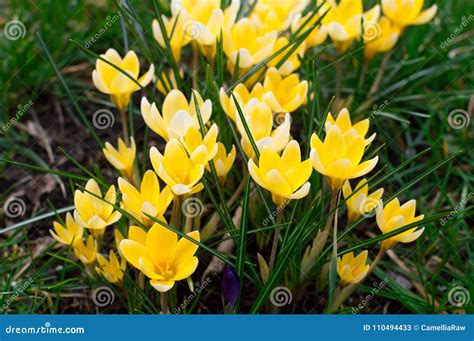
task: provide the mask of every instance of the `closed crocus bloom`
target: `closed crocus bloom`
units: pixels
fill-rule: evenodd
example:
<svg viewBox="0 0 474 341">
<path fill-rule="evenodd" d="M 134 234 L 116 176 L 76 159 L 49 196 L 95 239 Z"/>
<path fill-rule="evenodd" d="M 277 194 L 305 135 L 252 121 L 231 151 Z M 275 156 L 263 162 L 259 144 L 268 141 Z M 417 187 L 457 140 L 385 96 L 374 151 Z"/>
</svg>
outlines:
<svg viewBox="0 0 474 341">
<path fill-rule="evenodd" d="M 243 18 L 233 25 L 231 29 L 223 33 L 223 43 L 224 51 L 228 57 L 228 65 L 229 72 L 233 73 L 235 69 L 235 63 L 239 62 L 238 67 L 244 72 L 253 66 L 271 55 L 277 38 L 277 32 L 275 31 L 269 32 L 264 34 L 260 34 L 254 22 L 248 18 Z"/>
<path fill-rule="evenodd" d="M 377 224 L 381 231 L 385 234 L 405 226 L 419 221 L 423 219 L 424 215 L 415 216 L 416 206 L 416 200 L 411 200 L 400 206 L 398 198 L 395 198 L 383 207 L 383 203 L 381 200 L 378 207 L 376 216 Z M 424 227 L 418 230 L 417 227 L 413 227 L 413 228 L 382 241 L 382 248 L 389 249 L 396 245 L 398 243 L 408 243 L 417 239 L 424 231 Z"/>
<path fill-rule="evenodd" d="M 365 250 L 355 257 L 353 252 L 348 253 L 338 258 L 337 267 L 337 272 L 340 278 L 343 285 L 353 284 L 357 284 L 362 281 L 367 274 L 369 269 L 369 265 L 365 263 L 367 262 L 368 251 Z"/>
<path fill-rule="evenodd" d="M 378 156 L 367 161 L 361 162 L 365 149 L 365 140 L 361 135 L 343 134 L 338 125 L 332 125 L 327 132 L 323 143 L 315 133 L 311 136 L 311 160 L 316 171 L 326 176 L 332 189 L 336 190 L 340 189 L 346 180 L 363 176 L 372 170 L 376 165 L 378 161 Z"/>
<path fill-rule="evenodd" d="M 291 113 L 297 109 L 306 102 L 307 98 L 308 85 L 307 81 L 300 81 L 298 74 L 292 74 L 286 77 L 282 77 L 276 68 L 272 67 L 267 70 L 265 77 L 263 86 L 264 88 L 264 101 L 269 104 L 273 112 L 278 113 L 287 112 Z"/>
<path fill-rule="evenodd" d="M 213 124 L 204 137 L 203 137 L 200 129 L 194 128 L 189 128 L 185 136 L 179 139 L 180 142 L 182 142 L 188 153 L 191 154 L 197 149 L 201 146 L 205 148 L 206 152 L 206 162 L 214 158 L 218 151 L 217 139 L 218 129 L 217 125 Z"/>
<path fill-rule="evenodd" d="M 162 31 L 159 23 L 157 19 L 152 20 L 152 27 L 153 35 L 155 39 L 162 48 L 167 48 L 165 39 L 165 35 L 169 40 L 170 47 L 174 59 L 177 63 L 180 59 L 181 55 L 181 49 L 189 43 L 192 39 L 185 32 L 184 22 L 182 16 L 174 16 L 171 18 L 167 18 L 166 16 L 162 16 L 164 27 L 166 31 L 164 35 Z"/>
<path fill-rule="evenodd" d="M 305 39 L 304 42 L 304 48 L 307 50 L 315 46 L 323 44 L 327 38 L 327 30 L 326 26 L 320 25 L 315 27 Z M 309 13 L 303 17 L 300 12 L 293 17 L 291 25 L 291 32 L 294 33 L 305 23 L 312 14 L 313 13 Z M 319 20 L 319 17 L 316 13 L 303 28 L 300 32 L 300 34 L 307 30 Z"/>
<path fill-rule="evenodd" d="M 373 133 L 370 137 L 366 138 L 365 137 L 369 129 L 370 121 L 369 119 L 365 119 L 353 125 L 350 116 L 349 112 L 347 108 L 343 108 L 339 113 L 335 120 L 330 112 L 326 118 L 325 127 L 326 131 L 328 131 L 332 125 L 337 125 L 343 134 L 352 136 L 359 135 L 365 138 L 365 145 L 369 145 L 376 137 L 376 133 Z"/>
<path fill-rule="evenodd" d="M 303 198 L 309 193 L 310 185 L 308 181 L 312 171 L 311 163 L 309 159 L 301 162 L 301 156 L 300 147 L 297 141 L 292 140 L 285 148 L 281 156 L 269 147 L 262 148 L 257 166 L 251 158 L 248 163 L 249 172 L 255 182 L 260 186 L 271 192 L 273 201 L 277 205 L 283 205 L 285 201 Z"/>
<path fill-rule="evenodd" d="M 136 153 L 136 146 L 133 136 L 130 139 L 130 147 L 127 146 L 124 141 L 120 137 L 118 140 L 118 150 L 114 147 L 108 142 L 105 143 L 105 148 L 102 150 L 105 157 L 115 168 L 121 172 L 123 176 L 129 179 L 133 179 L 134 168 L 134 164 Z"/>
<path fill-rule="evenodd" d="M 259 101 L 263 101 L 263 87 L 261 83 L 256 83 L 252 88 L 250 92 L 244 84 L 239 83 L 232 91 L 238 103 L 241 108 L 245 107 L 248 102 L 253 98 Z M 222 87 L 220 90 L 220 103 L 225 113 L 235 122 L 238 115 L 237 108 L 233 99 L 231 96 L 228 96 Z"/>
<path fill-rule="evenodd" d="M 126 267 L 126 261 L 122 258 L 120 261 L 113 250 L 110 250 L 109 255 L 109 259 L 108 259 L 98 252 L 96 256 L 97 258 L 97 265 L 95 269 L 98 274 L 102 276 L 109 282 L 114 284 L 122 282 L 124 274 Z"/>
<path fill-rule="evenodd" d="M 369 34 L 364 34 L 363 38 L 365 43 L 364 52 L 366 59 L 371 60 L 374 58 L 377 53 L 386 52 L 392 49 L 395 45 L 398 39 L 400 34 L 400 30 L 398 26 L 394 25 L 387 17 L 381 17 L 374 31 L 377 33 L 373 37 Z"/>
<path fill-rule="evenodd" d="M 220 36 L 221 32 L 230 29 L 235 22 L 240 5 L 240 0 L 233 0 L 228 8 L 222 9 L 220 0 L 173 0 L 171 4 L 171 9 L 174 16 L 183 16 L 185 35 L 198 43 L 203 54 L 211 58 L 215 55 L 216 47 L 216 41 Z"/>
<path fill-rule="evenodd" d="M 437 6 L 436 4 L 427 9 L 423 10 L 424 0 L 382 0 L 381 2 L 384 15 L 390 19 L 394 23 L 402 29 L 407 26 L 412 25 L 421 25 L 427 23 L 433 19 L 437 12 Z"/>
<path fill-rule="evenodd" d="M 161 77 L 157 77 L 156 84 L 156 86 L 159 92 L 165 96 L 172 90 L 176 89 L 177 91 L 178 87 L 178 83 L 176 79 L 175 74 L 172 70 L 167 71 L 169 72 L 163 71 L 160 76 Z M 184 75 L 184 74 L 183 69 L 179 70 L 179 75 L 182 79 Z"/>
<path fill-rule="evenodd" d="M 82 239 L 83 233 L 83 228 L 81 225 L 77 224 L 73 217 L 70 213 L 67 213 L 66 216 L 65 226 L 55 221 L 53 224 L 54 231 L 50 229 L 50 233 L 55 240 L 62 244 L 69 245 L 76 243 Z"/>
<path fill-rule="evenodd" d="M 98 247 L 96 241 L 91 234 L 87 238 L 86 242 L 85 244 L 81 238 L 77 243 L 74 244 L 74 252 L 76 256 L 83 264 L 88 265 L 94 263 L 96 260 L 96 256 Z"/>
<path fill-rule="evenodd" d="M 94 230 L 101 230 L 110 225 L 116 222 L 121 218 L 121 214 L 117 211 L 114 211 L 114 206 L 116 199 L 116 194 L 115 187 L 112 185 L 103 197 L 97 182 L 93 179 L 90 179 L 85 186 L 85 191 L 75 190 L 74 202 L 75 206 L 74 216 L 77 223 L 86 228 Z"/>
<path fill-rule="evenodd" d="M 177 90 L 172 90 L 166 97 L 163 104 L 161 115 L 154 102 L 151 105 L 145 97 L 142 98 L 141 107 L 141 112 L 144 119 L 149 128 L 162 137 L 167 141 L 172 138 L 180 137 L 184 137 L 190 127 L 198 129 L 200 128 L 194 100 L 194 96 L 197 100 L 197 103 L 202 119 L 204 125 L 209 121 L 212 111 L 212 102 L 208 99 L 204 101 L 197 91 L 193 91 L 194 95 L 189 102 L 181 91 Z"/>
<path fill-rule="evenodd" d="M 128 239 L 123 240 L 120 244 L 121 251 L 125 258 L 129 263 L 151 279 L 150 284 L 157 290 L 161 292 L 165 292 L 171 289 L 176 281 L 185 279 L 192 275 L 198 266 L 198 259 L 194 255 L 198 248 L 197 244 L 185 238 L 178 239 L 177 234 L 160 225 L 156 224 L 148 231 L 144 245 L 136 241 Z M 200 236 L 198 231 L 193 231 L 186 235 L 197 242 L 200 242 Z"/>
<path fill-rule="evenodd" d="M 325 25 L 328 33 L 339 52 L 344 52 L 351 45 L 354 40 L 359 38 L 361 33 L 361 21 L 370 22 L 377 21 L 380 15 L 380 6 L 376 5 L 370 10 L 364 13 L 363 8 L 362 0 L 341 0 L 338 4 L 333 0 L 328 0 L 322 7 L 320 11 L 323 13 L 330 8 L 330 10 L 322 20 L 323 25 Z"/>
<path fill-rule="evenodd" d="M 305 44 L 304 42 L 298 46 L 298 47 L 283 63 L 277 70 L 282 76 L 286 76 L 290 74 L 296 70 L 300 67 L 301 63 L 300 59 L 304 58 L 305 48 Z M 290 46 L 273 59 L 266 64 L 271 67 L 276 67 L 280 61 L 284 58 L 291 48 Z M 284 37 L 279 37 L 274 45 L 272 53 L 276 53 L 277 52 L 288 44 L 288 39 Z"/>
<path fill-rule="evenodd" d="M 236 149 L 234 145 L 233 145 L 231 150 L 229 154 L 227 154 L 226 149 L 223 143 L 218 142 L 218 150 L 215 156 L 212 161 L 214 164 L 217 175 L 220 179 L 225 179 L 233 164 L 235 160 L 236 154 Z M 209 169 L 209 166 L 206 167 Z"/>
<path fill-rule="evenodd" d="M 362 215 L 367 214 L 377 207 L 380 200 L 384 191 L 383 187 L 377 190 L 370 194 L 368 193 L 369 187 L 365 178 L 357 184 L 353 192 L 349 181 L 346 181 L 343 186 L 343 195 L 346 200 L 346 203 L 348 211 L 348 219 L 349 223 L 353 222 Z"/>
<path fill-rule="evenodd" d="M 138 58 L 134 51 L 129 51 L 122 60 L 122 58 L 115 49 L 108 49 L 101 57 L 127 73 L 132 78 L 136 80 L 135 82 L 123 73 L 107 63 L 99 59 L 96 62 L 96 68 L 93 72 L 92 76 L 94 84 L 99 91 L 110 95 L 113 102 L 118 109 L 122 110 L 128 105 L 132 93 L 140 89 L 136 82 L 137 82 L 143 87 L 147 86 L 154 77 L 154 68 L 153 63 L 145 75 L 139 77 L 140 70 L 140 66 Z"/>
<path fill-rule="evenodd" d="M 118 181 L 118 185 L 122 194 L 122 207 L 126 212 L 130 214 L 144 225 L 148 227 L 153 225 L 154 221 L 147 216 L 150 216 L 160 220 L 165 221 L 163 215 L 173 198 L 173 194 L 168 186 L 161 190 L 157 175 L 151 170 L 147 170 L 144 175 L 139 189 L 136 188 L 124 179 L 119 177 Z"/>
<path fill-rule="evenodd" d="M 260 32 L 279 31 L 283 31 L 289 28 L 292 18 L 304 9 L 309 2 L 306 0 L 287 0 L 283 1 L 267 0 L 258 0 L 252 11 L 251 17 L 254 22 L 256 22 Z"/>
<path fill-rule="evenodd" d="M 243 109 L 243 115 L 254 141 L 259 151 L 266 146 L 279 153 L 288 143 L 290 136 L 291 116 L 287 113 L 283 122 L 275 129 L 273 129 L 273 116 L 271 110 L 267 103 L 262 103 L 255 99 L 251 99 Z M 242 137 L 241 144 L 244 151 L 249 158 L 253 158 L 255 153 L 240 116 L 239 114 L 236 121 L 238 129 Z"/>
<path fill-rule="evenodd" d="M 150 150 L 150 159 L 154 169 L 158 175 L 171 189 L 174 195 L 189 195 L 200 191 L 204 188 L 200 181 L 204 173 L 204 166 L 207 161 L 207 151 L 204 146 L 200 146 L 189 156 L 181 142 L 176 139 L 171 139 L 166 145 L 164 155 L 162 154 L 153 146 Z"/>
</svg>

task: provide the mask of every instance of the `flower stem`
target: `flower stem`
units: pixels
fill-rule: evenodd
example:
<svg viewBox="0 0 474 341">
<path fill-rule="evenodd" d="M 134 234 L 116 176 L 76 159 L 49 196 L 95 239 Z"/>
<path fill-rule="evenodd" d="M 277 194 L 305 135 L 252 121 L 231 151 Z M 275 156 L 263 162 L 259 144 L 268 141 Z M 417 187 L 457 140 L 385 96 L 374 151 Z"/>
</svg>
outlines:
<svg viewBox="0 0 474 341">
<path fill-rule="evenodd" d="M 170 222 L 171 226 L 176 227 L 174 228 L 180 229 L 181 227 L 182 213 L 182 207 L 181 209 L 182 203 L 182 197 L 180 196 L 175 196 L 173 201 L 173 205 L 171 217 Z"/>
<path fill-rule="evenodd" d="M 128 125 L 128 121 L 126 112 L 125 107 L 124 109 L 120 109 L 121 121 L 122 125 L 122 129 L 125 143 L 128 145 L 126 146 L 130 145 L 129 134 Z"/>
<path fill-rule="evenodd" d="M 278 225 L 275 230 L 272 246 L 270 259 L 269 268 L 269 273 L 270 275 L 272 271 L 274 266 L 278 244 L 280 236 L 281 229 L 280 227 L 282 220 L 283 210 L 284 209 L 279 206 L 277 208 L 277 225 Z"/>
<path fill-rule="evenodd" d="M 161 313 L 164 314 L 170 314 L 168 304 L 168 292 L 161 292 L 160 295 Z"/>
</svg>

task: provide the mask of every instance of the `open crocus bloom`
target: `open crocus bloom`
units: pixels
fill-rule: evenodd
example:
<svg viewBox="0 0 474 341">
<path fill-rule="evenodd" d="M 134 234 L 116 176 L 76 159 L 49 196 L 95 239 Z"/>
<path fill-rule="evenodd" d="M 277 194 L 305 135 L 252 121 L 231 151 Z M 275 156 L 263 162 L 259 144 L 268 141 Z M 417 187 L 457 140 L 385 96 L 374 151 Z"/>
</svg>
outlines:
<svg viewBox="0 0 474 341">
<path fill-rule="evenodd" d="M 288 143 L 280 157 L 275 151 L 268 147 L 263 148 L 259 156 L 258 167 L 251 158 L 248 163 L 249 172 L 255 182 L 260 186 L 271 192 L 273 201 L 277 205 L 283 205 L 285 201 L 303 198 L 309 193 L 310 185 L 308 181 L 312 171 L 311 163 L 309 159 L 301 162 L 301 156 L 300 147 L 297 141 L 293 140 Z"/>
<path fill-rule="evenodd" d="M 298 109 L 301 105 L 305 103 L 307 99 L 308 83 L 306 80 L 300 82 L 299 76 L 295 73 L 283 78 L 275 67 L 270 67 L 266 73 L 263 86 L 264 95 L 264 100 L 271 108 L 273 112 L 277 113 L 286 112 L 290 113 Z"/>
<path fill-rule="evenodd" d="M 110 95 L 113 102 L 118 109 L 122 110 L 128 105 L 132 93 L 140 89 L 138 83 L 143 87 L 147 86 L 154 77 L 154 66 L 152 64 L 146 74 L 139 78 L 140 66 L 138 58 L 134 51 L 129 51 L 122 60 L 122 58 L 115 49 L 108 49 L 105 54 L 99 55 L 104 59 L 127 73 L 129 77 L 117 69 L 105 62 L 99 59 L 96 62 L 96 68 L 92 74 L 93 83 L 100 92 Z M 135 83 L 132 79 L 135 79 Z"/>
<path fill-rule="evenodd" d="M 325 126 L 326 131 L 328 131 L 332 125 L 337 125 L 343 134 L 352 136 L 359 135 L 365 138 L 366 135 L 369 129 L 370 122 L 369 119 L 365 119 L 353 125 L 350 116 L 349 111 L 344 107 L 339 113 L 335 121 L 331 113 L 329 113 L 326 119 Z M 365 139 L 365 146 L 369 145 L 376 137 L 376 133 L 373 133 L 371 136 Z"/>
<path fill-rule="evenodd" d="M 97 252 L 97 262 L 98 264 L 95 269 L 97 273 L 105 278 L 108 282 L 113 283 L 119 283 L 123 280 L 124 274 L 126 267 L 126 262 L 124 258 L 119 261 L 114 251 L 110 249 L 109 256 L 109 260 L 101 254 Z"/>
<path fill-rule="evenodd" d="M 181 91 L 177 90 L 171 90 L 164 100 L 161 115 L 154 102 L 151 105 L 145 97 L 142 98 L 141 107 L 141 112 L 144 119 L 149 128 L 162 137 L 167 141 L 172 138 L 184 137 L 187 133 L 188 129 L 192 127 L 198 129 L 200 128 L 194 98 L 195 96 L 204 125 L 209 121 L 212 111 L 212 103 L 208 98 L 205 102 L 196 90 L 193 91 L 194 95 L 189 102 Z"/>
<path fill-rule="evenodd" d="M 362 279 L 366 276 L 369 269 L 369 265 L 365 263 L 367 262 L 368 251 L 365 250 L 355 257 L 353 252 L 351 252 L 346 254 L 341 257 L 338 257 L 337 268 L 337 272 L 341 280 L 344 285 L 351 284 L 356 284 L 362 281 Z"/>
<path fill-rule="evenodd" d="M 136 146 L 135 141 L 132 136 L 130 139 L 130 147 L 127 146 L 124 141 L 120 137 L 118 140 L 118 150 L 114 147 L 108 142 L 105 143 L 105 148 L 102 150 L 105 157 L 115 168 L 121 172 L 123 176 L 129 179 L 133 179 L 134 168 L 134 164 L 136 153 Z"/>
<path fill-rule="evenodd" d="M 332 189 L 335 190 L 340 189 L 346 180 L 363 176 L 372 170 L 376 165 L 378 161 L 378 156 L 367 161 L 361 162 L 363 156 L 365 151 L 365 139 L 360 135 L 343 134 L 338 125 L 332 125 L 328 130 L 323 143 L 315 133 L 311 136 L 311 160 L 316 171 L 326 176 Z"/>
<path fill-rule="evenodd" d="M 218 128 L 216 124 L 213 124 L 204 137 L 203 137 L 200 129 L 193 128 L 189 128 L 185 136 L 179 139 L 183 144 L 189 154 L 192 154 L 198 147 L 203 146 L 206 150 L 207 157 L 205 161 L 209 161 L 214 158 L 218 151 L 217 137 L 218 133 Z"/>
<path fill-rule="evenodd" d="M 259 0 L 253 8 L 252 12 L 250 17 L 257 25 L 260 32 L 283 31 L 289 28 L 292 18 L 306 7 L 309 1 L 307 0 L 287 0 L 283 1 L 267 0 Z"/>
<path fill-rule="evenodd" d="M 425 217 L 423 214 L 415 217 L 416 205 L 416 200 L 411 200 L 400 206 L 398 198 L 395 198 L 383 207 L 383 203 L 381 200 L 377 209 L 377 216 L 376 214 L 377 225 L 384 234 L 421 220 Z M 382 248 L 389 249 L 396 245 L 398 242 L 407 243 L 414 241 L 423 233 L 424 228 L 417 230 L 417 226 L 382 241 Z"/>
<path fill-rule="evenodd" d="M 75 221 L 72 215 L 68 212 L 66 216 L 65 226 L 55 221 L 53 224 L 54 231 L 50 229 L 50 233 L 55 240 L 62 244 L 69 245 L 76 243 L 82 239 L 83 233 L 83 227 Z"/>
<path fill-rule="evenodd" d="M 238 67 L 241 69 L 247 70 L 272 54 L 273 48 L 277 38 L 277 32 L 275 31 L 269 32 L 264 34 L 260 34 L 254 22 L 248 18 L 244 18 L 240 20 L 227 31 L 223 33 L 223 43 L 224 51 L 228 57 L 228 66 L 229 72 L 233 73 L 238 59 Z"/>
<path fill-rule="evenodd" d="M 176 139 L 172 139 L 166 144 L 164 156 L 154 147 L 150 148 L 150 159 L 154 169 L 158 175 L 167 185 L 171 187 L 172 192 L 176 195 L 192 194 L 198 192 L 203 189 L 203 185 L 199 183 L 204 173 L 204 166 L 207 162 L 207 152 L 206 147 L 201 145 L 195 149 L 191 155 L 188 154 L 182 144 Z"/>
<path fill-rule="evenodd" d="M 181 49 L 189 43 L 192 39 L 185 32 L 185 24 L 181 16 L 174 16 L 171 18 L 167 18 L 166 16 L 162 15 L 163 24 L 166 31 L 164 35 L 157 19 L 152 20 L 152 28 L 153 34 L 155 39 L 161 47 L 166 48 L 166 44 L 165 35 L 169 40 L 169 44 L 175 61 L 178 62 L 181 56 Z"/>
<path fill-rule="evenodd" d="M 285 147 L 289 140 L 290 136 L 291 116 L 287 112 L 284 122 L 275 129 L 272 130 L 273 126 L 273 117 L 271 109 L 266 103 L 262 103 L 255 99 L 251 99 L 243 109 L 243 115 L 252 136 L 259 151 L 264 147 L 268 147 L 279 153 Z M 256 155 L 239 114 L 236 121 L 238 129 L 242 137 L 241 141 L 242 147 L 247 156 L 251 158 Z"/>
<path fill-rule="evenodd" d="M 84 227 L 94 230 L 102 230 L 106 227 L 116 222 L 121 218 L 121 214 L 117 211 L 115 211 L 113 206 L 116 201 L 116 194 L 115 187 L 112 185 L 103 197 L 97 182 L 93 179 L 90 179 L 86 184 L 84 192 L 77 190 L 75 191 L 74 202 L 75 206 L 74 217 L 77 223 Z"/>
<path fill-rule="evenodd" d="M 398 39 L 400 34 L 400 30 L 398 26 L 394 25 L 387 17 L 381 17 L 378 23 L 378 34 L 374 38 L 376 39 L 367 39 L 366 35 L 364 35 L 364 40 L 365 44 L 364 49 L 365 57 L 369 60 L 373 59 L 377 53 L 386 52 L 392 49 L 395 45 Z"/>
<path fill-rule="evenodd" d="M 359 38 L 362 31 L 361 22 L 376 22 L 380 15 L 380 6 L 376 5 L 370 10 L 364 13 L 363 8 L 362 0 L 341 0 L 338 5 L 334 0 L 329 0 L 321 7 L 321 15 L 330 8 L 329 12 L 327 14 L 322 20 L 322 24 L 326 26 L 329 35 L 333 41 L 335 46 L 340 52 L 344 52 L 351 45 L 354 40 Z"/>
<path fill-rule="evenodd" d="M 87 238 L 85 245 L 82 239 L 79 239 L 78 242 L 73 245 L 74 252 L 76 256 L 82 263 L 86 265 L 94 263 L 96 259 L 96 255 L 98 250 L 98 246 L 96 241 L 91 234 Z"/>
<path fill-rule="evenodd" d="M 248 102 L 253 98 L 259 101 L 263 101 L 263 87 L 261 83 L 256 83 L 252 88 L 250 92 L 244 84 L 239 83 L 232 91 L 238 103 L 241 108 L 245 107 Z M 220 90 L 220 103 L 225 113 L 235 122 L 238 115 L 237 110 L 234 100 L 231 96 L 228 96 L 222 87 Z"/>
<path fill-rule="evenodd" d="M 146 235 L 144 244 L 138 242 L 130 239 L 123 239 L 120 244 L 120 249 L 126 260 L 145 275 L 151 279 L 150 284 L 157 290 L 161 292 L 165 292 L 171 289 L 176 281 L 185 279 L 192 275 L 196 269 L 198 264 L 198 259 L 194 255 L 198 247 L 196 243 L 184 238 L 179 239 L 176 233 L 160 225 L 155 224 Z M 198 243 L 200 240 L 200 236 L 198 231 L 194 231 L 186 235 Z"/>
<path fill-rule="evenodd" d="M 433 19 L 437 12 L 437 6 L 436 4 L 425 10 L 422 10 L 425 0 L 382 0 L 381 2 L 384 15 L 390 19 L 394 23 L 402 30 L 405 27 L 411 25 L 421 25 L 427 23 Z"/>
<path fill-rule="evenodd" d="M 366 178 L 364 178 L 358 183 L 353 192 L 349 181 L 346 181 L 343 186 L 343 195 L 346 200 L 346 203 L 348 211 L 348 221 L 349 223 L 353 222 L 362 215 L 367 214 L 376 208 L 383 194 L 384 190 L 385 189 L 381 188 L 370 194 L 368 193 L 369 189 Z"/>
<path fill-rule="evenodd" d="M 124 210 L 138 220 L 147 227 L 153 226 L 154 221 L 147 216 L 148 215 L 156 218 L 165 221 L 163 215 L 173 198 L 173 195 L 169 187 L 165 187 L 161 192 L 158 179 L 155 173 L 151 170 L 147 170 L 144 175 L 139 190 L 122 178 L 117 179 L 120 190 L 122 193 L 122 206 Z"/>
</svg>

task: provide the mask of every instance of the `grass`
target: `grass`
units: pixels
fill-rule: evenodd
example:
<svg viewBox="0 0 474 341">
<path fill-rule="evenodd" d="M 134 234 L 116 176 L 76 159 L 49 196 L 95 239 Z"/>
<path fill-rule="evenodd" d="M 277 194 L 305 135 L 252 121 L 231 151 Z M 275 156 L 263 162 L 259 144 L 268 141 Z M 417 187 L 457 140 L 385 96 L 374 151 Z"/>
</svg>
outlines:
<svg viewBox="0 0 474 341">
<path fill-rule="evenodd" d="M 115 112 L 109 100 L 92 87 L 90 76 L 96 56 L 112 46 L 121 52 L 133 48 L 145 64 L 154 63 L 158 75 L 170 67 L 179 76 L 176 64 L 170 53 L 155 42 L 151 33 L 151 21 L 162 13 L 169 14 L 169 7 L 164 1 L 150 4 L 126 1 L 122 7 L 111 1 L 89 8 L 84 0 L 73 4 L 44 0 L 37 6 L 29 2 L 12 2 L 1 19 L 4 23 L 16 18 L 25 24 L 25 37 L 14 41 L 0 38 L 0 56 L 2 60 L 1 122 L 4 127 L 30 99 L 34 106 L 0 137 L 2 204 L 12 197 L 22 198 L 24 213 L 13 219 L 5 215 L 0 230 L 0 306 L 5 313 L 160 313 L 158 293 L 149 284 L 142 289 L 134 279 L 136 274 L 129 265 L 122 287 L 114 287 L 98 277 L 85 276 L 82 264 L 74 261 L 71 248 L 58 248 L 48 236 L 52 221 L 71 208 L 74 189 L 83 189 L 85 180 L 93 176 L 101 185 L 116 183 L 116 175 L 100 154 L 100 146 L 120 136 L 120 129 L 97 130 L 91 123 L 93 113 L 103 107 Z M 292 136 L 307 144 L 314 130 L 321 136 L 327 112 L 346 106 L 356 120 L 369 117 L 376 141 L 367 152 L 367 159 L 378 154 L 380 162 L 369 181 L 371 188 L 384 187 L 384 201 L 396 196 L 403 202 L 415 197 L 418 211 L 425 214 L 423 236 L 413 243 L 399 246 L 387 253 L 375 270 L 336 313 L 473 313 L 474 273 L 472 143 L 473 134 L 472 123 L 458 130 L 449 118 L 452 111 L 463 110 L 473 116 L 473 21 L 462 27 L 474 8 L 469 0 L 456 1 L 438 1 L 439 13 L 432 24 L 408 28 L 393 50 L 369 63 L 364 61 L 361 47 L 356 44 L 341 57 L 328 42 L 308 52 L 298 72 L 302 78 L 313 82 L 310 91 L 315 98 L 293 115 Z M 292 294 L 292 303 L 280 308 L 283 313 L 321 313 L 336 291 L 336 273 L 329 265 L 334 256 L 356 250 L 369 249 L 369 259 L 374 260 L 381 237 L 373 218 L 361 219 L 347 227 L 345 200 L 328 212 L 330 193 L 319 174 L 313 172 L 311 200 L 295 201 L 283 209 L 282 222 L 262 223 L 275 210 L 270 196 L 248 179 L 236 203 L 225 205 L 244 178 L 246 159 L 242 156 L 232 169 L 224 188 L 220 187 L 214 170 L 206 175 L 201 199 L 211 212 L 216 211 L 219 224 L 215 233 L 198 250 L 200 265 L 192 280 L 203 283 L 203 271 L 215 256 L 235 266 L 241 280 L 242 290 L 238 311 L 244 313 L 273 312 L 269 300 L 275 287 L 286 286 Z M 240 147 L 238 133 L 219 105 L 219 87 L 231 88 L 240 81 L 226 73 L 224 55 L 220 46 L 214 65 L 201 56 L 196 70 L 190 61 L 191 49 L 187 47 L 182 58 L 185 76 L 182 80 L 183 90 L 190 95 L 190 84 L 213 103 L 213 119 L 220 127 L 219 140 Z M 339 217 L 337 249 L 327 244 L 307 274 L 302 274 L 301 259 L 307 247 L 336 209 Z M 161 144 L 143 123 L 139 108 L 140 95 L 135 94 L 129 111 L 138 146 L 141 170 L 150 169 L 147 146 Z M 186 309 L 186 313 L 219 313 L 223 311 L 219 274 L 210 277 L 210 283 Z M 266 282 L 262 281 L 256 253 L 260 253 L 268 260 L 273 230 L 281 228 L 281 238 L 275 265 Z M 105 307 L 98 307 L 91 299 L 93 289 L 104 286 L 113 288 L 115 301 Z M 57 186 L 36 198 L 30 193 L 39 187 L 29 184 L 40 174 L 52 176 Z M 190 292 L 186 281 L 181 281 L 170 297 L 170 305 L 175 308 Z M 121 18 L 109 27 L 89 49 L 84 45 L 119 10 Z M 471 293 L 471 300 L 459 307 L 448 300 L 459 287 Z M 164 97 L 149 86 L 144 94 L 160 108 Z M 66 114 L 63 118 L 67 138 L 60 140 L 49 134 L 58 132 L 60 112 Z M 236 253 L 224 252 L 217 247 L 230 238 L 237 244 Z M 43 129 L 44 135 L 28 129 L 27 122 Z M 53 163 L 48 157 L 47 145 L 57 155 Z M 113 246 L 113 237 L 107 234 L 103 245 Z M 204 223 L 210 220 L 212 212 L 200 217 Z M 123 219 L 117 228 L 126 231 L 126 223 Z M 255 67 L 243 80 L 259 70 Z M 182 236 L 181 230 L 166 226 Z M 304 158 L 310 152 L 305 145 Z"/>
</svg>

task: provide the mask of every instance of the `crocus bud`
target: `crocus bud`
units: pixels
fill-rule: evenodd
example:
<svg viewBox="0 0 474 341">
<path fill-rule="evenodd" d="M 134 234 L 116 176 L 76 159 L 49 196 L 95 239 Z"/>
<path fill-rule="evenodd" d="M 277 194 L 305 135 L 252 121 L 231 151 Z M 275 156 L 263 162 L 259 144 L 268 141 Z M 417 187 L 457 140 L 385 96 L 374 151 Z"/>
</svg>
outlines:
<svg viewBox="0 0 474 341">
<path fill-rule="evenodd" d="M 231 266 L 227 265 L 224 270 L 222 278 L 222 295 L 226 304 L 233 306 L 235 305 L 240 294 L 240 280 L 236 271 Z"/>
</svg>

